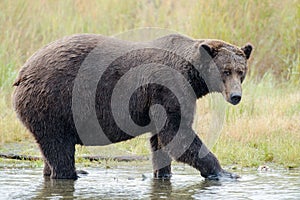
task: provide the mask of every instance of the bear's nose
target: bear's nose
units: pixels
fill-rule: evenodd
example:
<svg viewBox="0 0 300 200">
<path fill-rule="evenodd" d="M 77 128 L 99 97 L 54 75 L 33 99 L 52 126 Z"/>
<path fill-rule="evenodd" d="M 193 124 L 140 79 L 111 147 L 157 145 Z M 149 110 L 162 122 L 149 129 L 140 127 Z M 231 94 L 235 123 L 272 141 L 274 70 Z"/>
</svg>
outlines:
<svg viewBox="0 0 300 200">
<path fill-rule="evenodd" d="M 241 94 L 239 93 L 232 93 L 230 96 L 230 102 L 234 105 L 238 104 L 240 102 L 241 98 Z"/>
</svg>

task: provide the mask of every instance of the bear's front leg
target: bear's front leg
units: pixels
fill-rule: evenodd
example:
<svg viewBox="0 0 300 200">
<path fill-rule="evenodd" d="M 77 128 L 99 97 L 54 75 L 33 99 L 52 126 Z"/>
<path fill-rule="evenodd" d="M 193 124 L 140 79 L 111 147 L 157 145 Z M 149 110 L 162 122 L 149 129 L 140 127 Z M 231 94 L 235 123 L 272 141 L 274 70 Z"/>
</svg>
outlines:
<svg viewBox="0 0 300 200">
<path fill-rule="evenodd" d="M 211 152 L 194 132 L 191 128 L 186 128 L 180 133 L 176 133 L 178 132 L 172 131 L 162 130 L 158 135 L 159 138 L 166 151 L 177 161 L 182 162 L 188 164 L 193 167 L 200 171 L 201 174 L 204 178 L 218 180 L 222 178 L 235 178 L 233 179 L 239 178 L 239 176 L 223 170 L 218 160 L 215 155 Z M 175 143 L 177 145 L 167 145 L 171 142 Z M 172 141 L 173 139 L 178 141 Z M 180 140 L 177 139 L 180 138 Z"/>
<path fill-rule="evenodd" d="M 162 146 L 157 134 L 155 134 L 150 138 L 150 142 L 152 153 L 152 160 L 153 168 L 154 178 L 161 179 L 167 179 L 171 178 L 172 175 L 171 170 L 171 164 L 172 160 L 168 153 L 162 150 Z"/>
</svg>

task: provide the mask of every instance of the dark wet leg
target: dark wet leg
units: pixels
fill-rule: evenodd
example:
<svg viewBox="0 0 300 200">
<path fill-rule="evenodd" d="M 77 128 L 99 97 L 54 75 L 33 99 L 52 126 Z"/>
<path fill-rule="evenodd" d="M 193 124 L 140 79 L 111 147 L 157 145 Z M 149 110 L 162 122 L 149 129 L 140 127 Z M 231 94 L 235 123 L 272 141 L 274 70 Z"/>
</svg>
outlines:
<svg viewBox="0 0 300 200">
<path fill-rule="evenodd" d="M 200 171 L 201 175 L 205 178 L 218 180 L 223 177 L 234 178 L 238 178 L 238 176 L 230 173 L 223 170 L 218 160 L 215 155 L 211 152 L 194 132 L 191 128 L 187 128 L 181 133 L 175 133 L 171 131 L 167 132 L 162 131 L 158 135 L 158 137 L 165 150 L 177 161 L 182 162 L 188 164 L 193 167 Z M 176 134 L 183 134 L 179 136 L 180 140 L 174 143 L 177 145 L 168 145 L 172 140 Z"/>
<path fill-rule="evenodd" d="M 150 140 L 152 152 L 152 159 L 154 178 L 163 179 L 167 179 L 171 177 L 171 164 L 172 160 L 168 153 L 164 151 L 161 149 L 161 145 L 159 139 L 157 135 L 153 135 Z"/>
<path fill-rule="evenodd" d="M 43 175 L 46 176 L 50 176 L 51 174 L 51 169 L 49 165 L 46 161 L 47 160 L 44 160 L 44 164 Z"/>
<path fill-rule="evenodd" d="M 44 174 L 49 174 L 49 169 L 51 169 L 51 175 L 50 177 L 54 179 L 77 179 L 77 175 L 75 169 L 75 161 L 74 157 L 75 149 L 75 144 L 69 141 L 65 140 L 57 140 L 50 138 L 46 139 L 46 137 L 44 140 L 39 142 L 40 146 L 40 148 L 46 160 L 45 163 L 48 163 L 48 167 L 46 164 L 44 170 Z"/>
</svg>

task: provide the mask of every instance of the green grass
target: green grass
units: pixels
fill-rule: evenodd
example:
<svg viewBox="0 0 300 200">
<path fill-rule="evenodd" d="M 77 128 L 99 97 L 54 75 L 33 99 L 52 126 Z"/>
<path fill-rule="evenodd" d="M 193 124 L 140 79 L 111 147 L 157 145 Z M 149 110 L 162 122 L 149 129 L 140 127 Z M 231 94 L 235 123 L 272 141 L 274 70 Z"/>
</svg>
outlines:
<svg viewBox="0 0 300 200">
<path fill-rule="evenodd" d="M 85 32 L 112 35 L 129 30 L 142 27 L 157 27 L 169 29 L 197 38 L 218 38 L 240 46 L 250 42 L 255 46 L 255 50 L 250 61 L 250 72 L 244 85 L 244 95 L 242 103 L 235 107 L 226 105 L 225 122 L 221 136 L 213 150 L 224 164 L 239 164 L 243 166 L 255 166 L 270 162 L 285 166 L 300 166 L 299 154 L 300 150 L 300 127 L 299 123 L 300 115 L 300 45 L 299 32 L 300 7 L 298 0 L 291 0 L 277 1 L 273 0 L 259 1 L 206 1 L 202 0 L 178 1 L 162 1 L 158 0 L 146 1 L 131 0 L 127 1 L 107 0 L 93 1 L 76 0 L 52 1 L 2 0 L 0 4 L 0 24 L 2 28 L 0 37 L 0 150 L 7 144 L 18 142 L 30 142 L 34 140 L 16 118 L 11 105 L 12 84 L 20 68 L 31 55 L 44 45 L 66 35 Z M 195 122 L 197 131 L 208 143 L 210 129 L 208 123 L 211 118 L 211 101 L 208 97 L 199 101 L 198 115 L 201 122 Z M 116 149 L 125 152 L 145 155 L 149 154 L 149 146 L 147 136 L 143 136 L 134 140 L 114 145 Z M 79 154 L 94 151 L 79 147 Z"/>
<path fill-rule="evenodd" d="M 244 98 L 243 102 L 236 107 L 228 106 L 226 114 L 226 122 L 221 136 L 217 144 L 214 148 L 214 152 L 221 158 L 225 164 L 236 163 L 245 166 L 255 166 L 273 162 L 288 167 L 300 167 L 300 161 L 299 155 L 300 145 L 300 127 L 299 123 L 300 115 L 300 94 L 299 87 L 282 86 L 270 84 L 273 81 L 270 80 L 256 84 L 249 83 L 245 85 Z"/>
</svg>

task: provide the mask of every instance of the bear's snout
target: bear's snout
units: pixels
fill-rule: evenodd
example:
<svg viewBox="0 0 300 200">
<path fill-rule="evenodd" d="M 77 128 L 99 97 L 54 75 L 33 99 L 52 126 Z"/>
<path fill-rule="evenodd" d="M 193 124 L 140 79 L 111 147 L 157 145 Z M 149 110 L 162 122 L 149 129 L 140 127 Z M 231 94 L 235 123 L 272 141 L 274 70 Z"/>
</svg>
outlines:
<svg viewBox="0 0 300 200">
<path fill-rule="evenodd" d="M 234 105 L 236 105 L 240 102 L 242 95 L 242 94 L 238 92 L 233 92 L 235 93 L 231 93 L 230 96 L 230 103 Z"/>
</svg>

